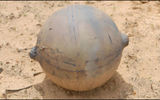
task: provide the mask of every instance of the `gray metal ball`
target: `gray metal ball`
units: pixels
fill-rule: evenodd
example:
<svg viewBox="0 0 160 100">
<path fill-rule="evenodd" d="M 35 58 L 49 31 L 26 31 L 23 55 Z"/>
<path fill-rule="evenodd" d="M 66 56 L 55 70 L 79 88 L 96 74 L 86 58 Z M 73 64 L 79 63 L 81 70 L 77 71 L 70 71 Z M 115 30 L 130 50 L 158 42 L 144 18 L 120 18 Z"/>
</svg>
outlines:
<svg viewBox="0 0 160 100">
<path fill-rule="evenodd" d="M 93 89 L 102 85 L 109 79 L 113 76 L 120 62 L 122 52 L 125 46 L 127 46 L 129 41 L 127 36 L 125 34 L 121 34 L 118 29 L 114 22 L 113 22 L 111 18 L 101 11 L 93 7 L 85 5 L 71 5 L 56 12 L 51 16 L 49 18 L 44 25 L 41 30 L 38 36 L 37 43 L 30 53 L 30 57 L 38 61 L 42 67 L 47 76 L 55 83 L 60 86 L 67 89 L 79 91 L 84 91 Z"/>
</svg>

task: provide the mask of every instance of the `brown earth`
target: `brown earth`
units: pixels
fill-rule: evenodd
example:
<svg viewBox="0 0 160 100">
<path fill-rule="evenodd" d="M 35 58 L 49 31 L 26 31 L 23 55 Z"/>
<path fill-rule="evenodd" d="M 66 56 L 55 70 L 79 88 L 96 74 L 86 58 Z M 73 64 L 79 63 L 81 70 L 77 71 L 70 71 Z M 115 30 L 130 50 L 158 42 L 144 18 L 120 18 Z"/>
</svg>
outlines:
<svg viewBox="0 0 160 100">
<path fill-rule="evenodd" d="M 1 1 L 0 4 L 0 98 L 160 98 L 160 35 L 160 1 L 139 2 L 141 1 L 105 1 L 101 2 L 95 1 L 91 2 L 91 1 L 50 1 L 46 2 L 42 1 L 32 1 L 28 2 L 22 1 L 18 1 L 14 2 L 10 1 Z M 49 16 L 54 12 L 58 10 L 72 4 L 85 4 L 93 6 L 103 11 L 107 14 L 114 20 L 118 27 L 120 31 L 128 35 L 130 40 L 129 46 L 124 49 L 122 59 L 116 74 L 103 86 L 93 90 L 85 92 L 77 92 L 66 90 L 57 86 L 48 79 L 46 78 L 44 73 L 41 73 L 42 71 L 41 67 L 38 62 L 31 60 L 28 55 L 30 48 L 34 46 L 36 42 L 38 32 L 39 32 L 41 27 Z"/>
</svg>

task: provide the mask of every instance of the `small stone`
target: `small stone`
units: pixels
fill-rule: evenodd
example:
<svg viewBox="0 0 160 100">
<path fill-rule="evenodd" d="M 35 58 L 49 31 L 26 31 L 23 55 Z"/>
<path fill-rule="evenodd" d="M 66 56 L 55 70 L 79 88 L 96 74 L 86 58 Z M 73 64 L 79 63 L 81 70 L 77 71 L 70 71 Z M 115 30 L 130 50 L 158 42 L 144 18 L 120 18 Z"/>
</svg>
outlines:
<svg viewBox="0 0 160 100">
<path fill-rule="evenodd" d="M 17 7 L 15 8 L 18 10 L 21 8 Z"/>
<path fill-rule="evenodd" d="M 19 34 L 22 36 L 23 34 L 24 33 Z"/>
<path fill-rule="evenodd" d="M 10 27 L 10 29 L 16 31 L 16 27 Z"/>
<path fill-rule="evenodd" d="M 136 95 L 136 93 L 137 92 L 133 91 L 132 95 Z"/>
<path fill-rule="evenodd" d="M 17 48 L 18 49 L 16 49 L 19 54 L 21 52 L 21 50 Z"/>
<path fill-rule="evenodd" d="M 34 33 L 29 34 L 32 35 L 34 35 Z"/>
<path fill-rule="evenodd" d="M 12 65 L 11 67 L 14 68 L 16 66 Z"/>
<path fill-rule="evenodd" d="M 52 30 L 52 28 L 49 28 L 49 30 Z"/>
<path fill-rule="evenodd" d="M 10 44 L 7 42 L 6 45 L 7 46 Z"/>
<path fill-rule="evenodd" d="M 3 68 L 0 68 L 0 75 L 3 71 Z"/>
<path fill-rule="evenodd" d="M 8 17 L 10 18 L 8 19 L 12 19 L 11 20 L 15 18 L 15 16 L 12 12 Z"/>
<path fill-rule="evenodd" d="M 26 48 L 24 48 L 24 50 L 29 50 Z"/>
<path fill-rule="evenodd" d="M 11 62 L 6 62 L 6 64 L 9 64 Z"/>
<path fill-rule="evenodd" d="M 142 0 L 140 1 L 142 4 L 150 2 L 147 0 Z"/>
<path fill-rule="evenodd" d="M 43 25 L 39 24 L 35 24 L 40 27 Z"/>
<path fill-rule="evenodd" d="M 3 65 L 3 63 L 4 62 L 0 61 L 0 65 Z"/>
</svg>

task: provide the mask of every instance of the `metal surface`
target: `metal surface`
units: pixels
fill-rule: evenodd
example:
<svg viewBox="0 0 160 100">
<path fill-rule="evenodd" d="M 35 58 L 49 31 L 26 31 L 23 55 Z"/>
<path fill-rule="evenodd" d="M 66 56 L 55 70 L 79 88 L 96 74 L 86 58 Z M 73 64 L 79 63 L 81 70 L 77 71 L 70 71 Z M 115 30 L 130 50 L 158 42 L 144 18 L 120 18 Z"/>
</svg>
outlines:
<svg viewBox="0 0 160 100">
<path fill-rule="evenodd" d="M 41 65 L 43 69 L 53 82 L 57 83 L 56 84 L 68 89 L 80 91 L 89 90 L 100 86 L 106 82 L 114 73 L 119 65 L 123 48 L 128 45 L 128 38 L 125 34 L 121 34 L 113 21 L 104 13 L 97 9 L 90 6 L 82 5 L 73 5 L 66 8 L 64 8 L 56 12 L 51 16 L 49 18 L 39 33 L 35 51 L 32 50 L 30 54 L 32 58 L 36 59 Z"/>
</svg>

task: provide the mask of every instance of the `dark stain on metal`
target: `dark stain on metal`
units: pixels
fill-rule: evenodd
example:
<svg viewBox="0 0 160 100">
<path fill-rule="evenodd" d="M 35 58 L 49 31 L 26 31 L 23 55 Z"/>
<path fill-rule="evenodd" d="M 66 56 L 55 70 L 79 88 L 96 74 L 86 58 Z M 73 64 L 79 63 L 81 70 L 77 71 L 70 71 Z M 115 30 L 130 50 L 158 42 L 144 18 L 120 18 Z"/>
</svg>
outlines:
<svg viewBox="0 0 160 100">
<path fill-rule="evenodd" d="M 85 70 L 77 70 L 74 72 L 85 72 Z"/>
<path fill-rule="evenodd" d="M 112 40 L 109 34 L 108 35 L 108 36 L 110 40 L 110 41 L 112 45 Z"/>
<path fill-rule="evenodd" d="M 113 55 L 114 54 L 111 54 L 103 58 L 103 60 L 104 60 L 109 57 L 113 56 L 112 59 L 111 59 L 104 64 L 99 66 L 102 66 L 100 67 L 99 67 L 100 69 L 104 67 L 106 65 L 111 63 L 116 57 L 121 56 L 119 54 L 121 51 L 121 49 L 117 50 L 118 52 L 117 53 Z M 51 65 L 49 66 L 54 66 L 54 68 L 56 68 L 58 70 L 69 72 L 85 72 L 85 70 L 75 70 L 77 71 L 71 70 L 63 69 L 59 67 L 58 67 L 50 62 L 50 61 L 45 58 L 44 58 L 47 64 Z M 69 64 L 73 66 L 77 66 L 76 65 L 69 62 L 65 62 L 63 63 Z M 92 70 L 96 70 L 97 68 L 93 68 Z M 86 61 L 87 63 L 90 61 Z M 99 58 L 99 60 L 100 60 L 100 59 Z"/>
<path fill-rule="evenodd" d="M 65 64 L 67 64 L 71 65 L 75 67 L 76 65 L 77 64 L 72 64 L 74 63 L 64 61 Z"/>
<path fill-rule="evenodd" d="M 73 24 L 72 28 L 73 26 L 73 31 L 75 39 L 76 41 L 76 36 L 75 23 L 74 14 L 73 9 L 75 8 L 72 8 L 72 26 Z"/>
</svg>

